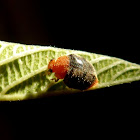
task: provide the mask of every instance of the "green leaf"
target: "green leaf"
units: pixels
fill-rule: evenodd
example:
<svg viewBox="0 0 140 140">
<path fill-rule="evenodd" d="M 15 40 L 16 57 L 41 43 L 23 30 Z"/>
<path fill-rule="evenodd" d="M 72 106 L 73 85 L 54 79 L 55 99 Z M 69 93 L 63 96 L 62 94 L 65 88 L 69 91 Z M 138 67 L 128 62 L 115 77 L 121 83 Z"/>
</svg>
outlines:
<svg viewBox="0 0 140 140">
<path fill-rule="evenodd" d="M 140 65 L 136 64 L 117 58 L 98 54 L 81 51 L 63 49 L 52 47 L 41 46 L 31 45 L 26 45 L 14 43 L 11 43 L 0 41 L 0 100 L 4 100 L 4 101 L 8 100 L 12 101 L 13 100 L 21 100 L 33 98 L 37 98 L 43 96 L 52 95 L 54 94 L 78 92 L 78 90 L 68 88 L 63 82 L 62 80 L 55 82 L 50 79 L 54 78 L 54 74 L 49 75 L 49 76 L 45 74 L 46 69 L 47 71 L 47 66 L 50 60 L 57 57 L 73 53 L 83 57 L 91 63 L 95 68 L 99 82 L 98 86 L 94 89 L 107 87 L 124 83 L 132 82 L 133 81 L 140 80 Z"/>
</svg>

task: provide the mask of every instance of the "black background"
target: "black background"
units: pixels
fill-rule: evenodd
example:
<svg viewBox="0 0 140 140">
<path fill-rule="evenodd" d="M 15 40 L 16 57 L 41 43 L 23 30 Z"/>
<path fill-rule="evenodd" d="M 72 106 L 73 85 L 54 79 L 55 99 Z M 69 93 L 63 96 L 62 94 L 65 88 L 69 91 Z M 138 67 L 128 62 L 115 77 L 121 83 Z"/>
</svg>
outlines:
<svg viewBox="0 0 140 140">
<path fill-rule="evenodd" d="M 137 3 L 108 2 L 93 2 L 83 1 L 77 2 L 67 1 L 59 2 L 54 1 L 20 0 L 2 0 L 0 3 L 0 40 L 19 43 L 52 46 L 69 49 L 82 50 L 121 58 L 135 63 L 140 64 L 139 51 L 139 24 L 140 26 Z M 51 137 L 57 136 L 67 138 L 76 134 L 83 137 L 85 131 L 88 130 L 89 135 L 94 133 L 89 131 L 95 129 L 99 132 L 108 124 L 101 125 L 113 119 L 113 125 L 109 127 L 120 125 L 118 119 L 123 120 L 127 125 L 127 120 L 131 114 L 137 116 L 135 111 L 132 113 L 139 105 L 139 101 L 135 100 L 139 98 L 139 86 L 140 82 L 132 82 L 134 83 L 120 85 L 108 88 L 101 89 L 94 91 L 88 91 L 83 93 L 70 95 L 65 95 L 25 101 L 9 102 L 0 102 L 0 133 L 1 131 L 0 139 L 24 139 L 30 136 L 32 139 L 37 136 L 41 137 L 42 136 L 47 138 L 51 133 Z M 97 127 L 93 127 L 97 123 Z M 79 129 L 81 132 L 77 133 Z M 91 127 L 93 129 L 87 129 Z M 125 113 L 127 114 L 125 118 Z"/>
</svg>

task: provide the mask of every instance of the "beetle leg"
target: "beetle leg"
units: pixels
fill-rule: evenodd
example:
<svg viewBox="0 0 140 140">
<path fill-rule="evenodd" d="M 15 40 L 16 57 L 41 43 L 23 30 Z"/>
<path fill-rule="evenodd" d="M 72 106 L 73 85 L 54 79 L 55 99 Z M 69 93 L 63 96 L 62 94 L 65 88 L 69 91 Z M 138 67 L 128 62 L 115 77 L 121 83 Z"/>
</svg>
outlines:
<svg viewBox="0 0 140 140">
<path fill-rule="evenodd" d="M 58 82 L 59 79 L 58 78 L 54 78 L 50 80 L 55 80 L 53 81 Z"/>
</svg>

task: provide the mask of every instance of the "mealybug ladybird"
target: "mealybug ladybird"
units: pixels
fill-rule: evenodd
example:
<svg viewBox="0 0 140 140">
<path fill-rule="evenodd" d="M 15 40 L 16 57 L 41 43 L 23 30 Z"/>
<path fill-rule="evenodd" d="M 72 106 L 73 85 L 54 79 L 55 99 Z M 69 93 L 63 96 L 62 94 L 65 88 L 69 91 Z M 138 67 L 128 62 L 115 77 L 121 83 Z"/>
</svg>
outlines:
<svg viewBox="0 0 140 140">
<path fill-rule="evenodd" d="M 62 56 L 60 57 L 56 60 L 53 59 L 49 62 L 48 67 L 48 71 L 50 72 L 54 72 L 57 79 L 63 79 L 64 83 L 70 88 L 72 88 L 82 90 L 86 90 L 92 87 L 94 87 L 98 84 L 98 80 L 97 77 L 96 72 L 93 66 L 85 59 L 74 54 L 71 54 L 67 56 Z"/>
</svg>

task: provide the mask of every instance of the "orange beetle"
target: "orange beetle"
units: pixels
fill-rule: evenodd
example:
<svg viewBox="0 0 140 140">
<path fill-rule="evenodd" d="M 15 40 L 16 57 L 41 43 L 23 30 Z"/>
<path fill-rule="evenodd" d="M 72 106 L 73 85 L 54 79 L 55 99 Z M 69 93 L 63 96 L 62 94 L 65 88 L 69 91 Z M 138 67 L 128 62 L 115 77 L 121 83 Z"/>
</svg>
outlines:
<svg viewBox="0 0 140 140">
<path fill-rule="evenodd" d="M 72 88 L 82 90 L 86 90 L 92 87 L 95 87 L 98 83 L 98 81 L 95 69 L 94 68 L 90 63 L 83 58 L 78 56 L 74 54 L 71 54 L 67 56 L 62 56 L 57 59 L 58 60 L 53 59 L 49 62 L 48 67 L 48 71 L 50 72 L 54 72 L 57 79 L 56 81 L 60 79 L 63 79 L 64 83 L 70 88 Z"/>
</svg>

